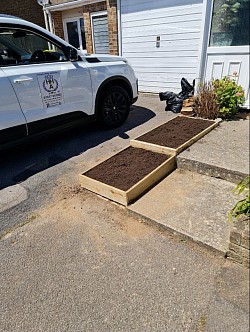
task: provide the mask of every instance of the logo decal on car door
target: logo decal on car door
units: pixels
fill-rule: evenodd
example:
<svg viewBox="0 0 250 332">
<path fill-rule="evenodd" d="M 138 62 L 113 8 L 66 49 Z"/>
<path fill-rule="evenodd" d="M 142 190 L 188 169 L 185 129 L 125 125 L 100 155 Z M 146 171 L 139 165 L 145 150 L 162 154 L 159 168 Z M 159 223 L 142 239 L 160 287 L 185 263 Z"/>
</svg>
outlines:
<svg viewBox="0 0 250 332">
<path fill-rule="evenodd" d="M 42 100 L 44 108 L 47 108 L 55 106 L 60 105 L 64 102 L 63 91 L 59 72 L 53 72 L 51 73 L 47 73 L 37 74 L 37 76 L 41 93 Z"/>
</svg>

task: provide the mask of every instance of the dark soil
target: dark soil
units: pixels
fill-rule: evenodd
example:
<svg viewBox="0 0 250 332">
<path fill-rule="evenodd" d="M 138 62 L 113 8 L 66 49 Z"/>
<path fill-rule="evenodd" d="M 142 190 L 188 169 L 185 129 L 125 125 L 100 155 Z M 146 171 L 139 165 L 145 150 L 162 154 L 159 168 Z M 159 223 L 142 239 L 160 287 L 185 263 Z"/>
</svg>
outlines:
<svg viewBox="0 0 250 332">
<path fill-rule="evenodd" d="M 158 145 L 172 148 L 176 149 L 177 148 L 213 124 L 214 124 L 214 121 L 200 119 L 196 119 L 182 116 L 179 116 L 149 132 L 136 139 L 138 140 Z"/>
<path fill-rule="evenodd" d="M 142 149 L 135 148 L 129 147 L 85 173 L 84 175 L 119 189 L 126 191 L 138 182 L 168 159 L 171 157 L 163 154 L 156 153 Z"/>
</svg>

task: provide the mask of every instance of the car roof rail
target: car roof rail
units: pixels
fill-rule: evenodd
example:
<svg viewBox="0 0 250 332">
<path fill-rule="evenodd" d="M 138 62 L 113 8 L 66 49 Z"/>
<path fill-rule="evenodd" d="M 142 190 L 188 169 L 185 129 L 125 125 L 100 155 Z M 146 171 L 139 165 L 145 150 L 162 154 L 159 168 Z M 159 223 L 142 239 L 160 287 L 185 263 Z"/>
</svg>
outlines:
<svg viewBox="0 0 250 332">
<path fill-rule="evenodd" d="M 13 15 L 5 14 L 1 14 L 0 12 L 0 17 L 11 18 L 16 18 L 21 19 L 18 17 Z"/>
</svg>

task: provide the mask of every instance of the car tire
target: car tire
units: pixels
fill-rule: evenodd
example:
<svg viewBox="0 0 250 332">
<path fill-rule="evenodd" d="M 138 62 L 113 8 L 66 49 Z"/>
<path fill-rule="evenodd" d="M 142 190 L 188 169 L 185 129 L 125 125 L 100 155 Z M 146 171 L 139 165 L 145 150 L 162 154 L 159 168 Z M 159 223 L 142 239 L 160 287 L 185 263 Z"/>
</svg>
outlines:
<svg viewBox="0 0 250 332">
<path fill-rule="evenodd" d="M 111 86 L 103 91 L 101 94 L 98 106 L 98 118 L 97 116 L 98 121 L 103 127 L 108 128 L 115 128 L 120 126 L 127 119 L 130 109 L 131 104 L 129 96 L 126 90 L 119 86 Z"/>
</svg>

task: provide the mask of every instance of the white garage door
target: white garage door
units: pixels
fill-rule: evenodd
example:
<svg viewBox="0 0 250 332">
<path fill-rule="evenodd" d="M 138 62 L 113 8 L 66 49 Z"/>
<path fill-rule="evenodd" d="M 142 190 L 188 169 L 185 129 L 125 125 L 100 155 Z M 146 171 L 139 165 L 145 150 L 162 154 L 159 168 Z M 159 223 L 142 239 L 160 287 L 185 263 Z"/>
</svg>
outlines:
<svg viewBox="0 0 250 332">
<path fill-rule="evenodd" d="M 198 72 L 202 18 L 203 0 L 121 0 L 121 19 L 122 41 L 122 55 L 127 58 L 133 67 L 139 80 L 139 90 L 143 92 L 157 92 L 169 90 L 176 92 L 180 92 L 180 81 L 183 76 L 191 81 L 196 77 Z"/>
</svg>

